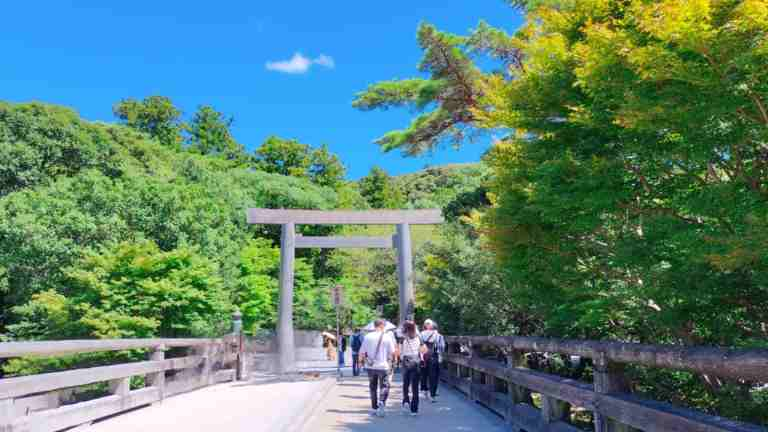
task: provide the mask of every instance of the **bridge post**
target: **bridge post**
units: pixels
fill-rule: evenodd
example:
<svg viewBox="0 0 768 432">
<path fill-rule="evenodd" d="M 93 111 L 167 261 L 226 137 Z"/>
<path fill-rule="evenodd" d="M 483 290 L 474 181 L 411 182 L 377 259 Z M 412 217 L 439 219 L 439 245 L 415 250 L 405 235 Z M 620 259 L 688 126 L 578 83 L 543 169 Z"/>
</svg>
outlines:
<svg viewBox="0 0 768 432">
<path fill-rule="evenodd" d="M 413 282 L 412 257 L 410 226 L 408 223 L 399 223 L 396 228 L 396 246 L 398 254 L 399 305 L 399 314 L 400 324 L 407 320 L 414 320 L 415 302 Z"/>
<path fill-rule="evenodd" d="M 162 402 L 165 392 L 165 371 L 161 369 L 161 371 L 147 375 L 146 379 L 147 381 L 147 386 L 156 387 L 159 393 L 159 401 Z M 154 349 L 150 356 L 150 360 L 155 361 L 161 361 L 165 359 L 165 352 L 166 348 L 165 345 L 160 345 Z"/>
<path fill-rule="evenodd" d="M 511 426 L 513 431 L 518 431 L 523 430 L 522 426 L 516 421 L 517 417 L 517 404 L 527 404 L 533 406 L 533 401 L 531 393 L 527 388 L 517 385 L 510 381 L 507 381 L 507 388 L 509 401 L 505 419 L 507 423 Z M 527 360 L 523 351 L 508 348 L 506 351 L 507 365 L 508 368 L 519 368 L 528 369 Z"/>
<path fill-rule="evenodd" d="M 562 401 L 552 397 L 542 395 L 542 406 L 541 408 L 542 418 L 545 424 L 552 423 L 560 421 L 568 423 L 570 418 L 571 405 L 567 402 Z"/>
<path fill-rule="evenodd" d="M 242 314 L 238 308 L 233 312 L 232 319 L 232 328 L 237 350 L 236 356 L 236 360 L 234 381 L 246 379 L 246 360 L 244 350 L 244 344 L 242 328 Z"/>
<path fill-rule="evenodd" d="M 278 373 L 286 373 L 293 372 L 295 368 L 295 349 L 293 319 L 294 275 L 295 246 L 296 236 L 294 222 L 283 223 L 281 230 L 281 263 L 279 279 L 280 285 L 277 331 L 278 349 Z"/>
<path fill-rule="evenodd" d="M 130 385 L 131 377 L 127 377 L 115 380 L 109 382 L 109 388 L 111 394 L 123 397 L 128 395 L 130 391 Z"/>
<path fill-rule="evenodd" d="M 0 400 L 0 431 L 10 430 L 10 426 L 13 422 L 14 418 L 14 398 L 9 398 Z"/>
<path fill-rule="evenodd" d="M 508 381 L 508 392 L 511 404 L 526 404 L 533 405 L 533 402 L 531 392 L 526 388 Z M 507 362 L 509 368 L 519 368 L 528 369 L 527 360 L 523 351 L 522 351 L 512 349 L 507 352 Z"/>
<path fill-rule="evenodd" d="M 630 385 L 624 374 L 624 366 L 621 364 L 610 362 L 606 359 L 605 355 L 601 353 L 598 357 L 593 358 L 594 370 L 594 388 L 596 393 L 630 393 Z M 594 411 L 594 427 L 596 432 L 633 432 L 637 430 L 627 425 L 621 424 Z"/>
</svg>

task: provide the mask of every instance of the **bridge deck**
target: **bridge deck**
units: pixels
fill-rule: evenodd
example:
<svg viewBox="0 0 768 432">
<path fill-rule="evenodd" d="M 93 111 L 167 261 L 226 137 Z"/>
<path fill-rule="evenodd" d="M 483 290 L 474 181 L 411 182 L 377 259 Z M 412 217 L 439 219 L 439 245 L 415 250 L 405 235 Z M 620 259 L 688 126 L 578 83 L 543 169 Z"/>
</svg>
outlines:
<svg viewBox="0 0 768 432">
<path fill-rule="evenodd" d="M 162 403 L 119 415 L 96 423 L 84 430 L 91 432 L 126 432 L 170 430 L 184 432 L 222 431 L 231 432 L 369 432 L 415 430 L 429 430 L 475 432 L 493 432 L 505 430 L 501 420 L 452 390 L 442 387 L 438 403 L 423 403 L 418 417 L 411 417 L 400 412 L 401 384 L 396 378 L 390 397 L 385 418 L 370 417 L 367 379 L 346 377 L 343 382 L 337 384 L 329 378 L 312 381 L 284 382 L 265 379 L 248 382 L 220 384 L 166 399 Z"/>
<path fill-rule="evenodd" d="M 402 388 L 400 381 L 396 379 L 391 391 L 384 418 L 373 417 L 369 415 L 370 407 L 367 378 L 359 377 L 353 379 L 347 378 L 341 383 L 332 388 L 305 425 L 303 432 L 326 431 L 331 432 L 373 432 L 396 431 L 429 431 L 498 432 L 507 430 L 502 420 L 477 404 L 468 401 L 465 397 L 446 387 L 441 388 L 437 404 L 422 400 L 419 416 L 412 417 L 401 412 Z"/>
<path fill-rule="evenodd" d="M 283 382 L 266 379 L 254 381 L 219 384 L 165 399 L 161 403 L 132 411 L 98 422 L 82 430 L 89 432 L 141 432 L 148 431 L 207 432 L 276 432 L 290 430 L 290 426 L 295 423 L 297 416 L 313 404 L 313 400 L 317 395 L 325 393 L 324 389 L 333 382 L 328 379 L 311 381 Z"/>
</svg>

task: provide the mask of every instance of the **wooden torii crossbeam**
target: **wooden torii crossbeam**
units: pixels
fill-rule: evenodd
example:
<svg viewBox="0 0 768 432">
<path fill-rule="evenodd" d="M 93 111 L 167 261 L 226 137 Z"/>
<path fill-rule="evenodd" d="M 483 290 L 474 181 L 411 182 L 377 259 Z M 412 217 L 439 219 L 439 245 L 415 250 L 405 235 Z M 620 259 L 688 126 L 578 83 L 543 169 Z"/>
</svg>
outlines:
<svg viewBox="0 0 768 432">
<path fill-rule="evenodd" d="M 399 317 L 401 322 L 407 319 L 413 319 L 414 311 L 414 295 L 410 225 L 441 224 L 444 220 L 439 209 L 417 210 L 381 210 L 359 211 L 346 210 L 336 211 L 267 209 L 252 208 L 248 209 L 247 220 L 249 224 L 281 224 L 281 259 L 279 305 L 277 331 L 279 356 L 278 361 L 278 371 L 282 373 L 293 372 L 295 368 L 295 354 L 293 320 L 294 265 L 296 248 L 396 248 L 398 253 Z M 296 234 L 295 225 L 396 225 L 396 233 L 390 237 L 304 237 Z"/>
</svg>

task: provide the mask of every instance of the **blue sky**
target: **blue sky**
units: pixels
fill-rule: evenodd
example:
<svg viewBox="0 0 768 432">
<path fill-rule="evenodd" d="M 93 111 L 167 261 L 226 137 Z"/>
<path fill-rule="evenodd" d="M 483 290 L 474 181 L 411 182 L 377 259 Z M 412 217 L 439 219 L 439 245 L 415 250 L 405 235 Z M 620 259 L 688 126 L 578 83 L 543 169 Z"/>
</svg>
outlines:
<svg viewBox="0 0 768 432">
<path fill-rule="evenodd" d="M 18 102 L 36 100 L 71 106 L 87 119 L 113 121 L 111 106 L 125 97 L 141 98 L 155 94 L 169 96 L 188 116 L 201 104 L 209 104 L 235 118 L 234 136 L 251 150 L 272 133 L 315 145 L 326 143 L 342 157 L 351 178 L 360 178 L 376 163 L 394 175 L 414 171 L 429 165 L 478 160 L 487 146 L 488 139 L 455 150 L 447 147 L 428 157 L 405 159 L 398 153 L 383 154 L 372 141 L 386 132 L 407 125 L 412 114 L 405 110 L 358 112 L 350 106 L 355 93 L 380 80 L 414 76 L 421 53 L 415 41 L 417 23 L 427 21 L 446 31 L 464 33 L 482 19 L 512 32 L 521 22 L 521 16 L 500 0 L 395 0 L 387 2 L 318 1 L 227 1 L 213 2 L 166 0 L 158 1 L 51 0 L 44 2 L 4 1 L 0 39 L 0 99 Z"/>
</svg>

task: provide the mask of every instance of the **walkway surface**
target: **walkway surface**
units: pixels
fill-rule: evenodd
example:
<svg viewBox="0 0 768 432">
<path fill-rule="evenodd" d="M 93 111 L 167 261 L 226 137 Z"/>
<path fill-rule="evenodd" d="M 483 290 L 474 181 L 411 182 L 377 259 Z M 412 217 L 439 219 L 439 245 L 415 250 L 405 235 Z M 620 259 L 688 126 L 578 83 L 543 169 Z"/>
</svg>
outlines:
<svg viewBox="0 0 768 432">
<path fill-rule="evenodd" d="M 418 417 L 413 417 L 400 411 L 400 403 L 402 398 L 401 383 L 395 378 L 385 418 L 369 416 L 370 406 L 367 378 L 346 376 L 339 384 L 332 376 L 327 376 L 292 382 L 263 376 L 249 382 L 227 383 L 209 387 L 168 398 L 161 403 L 122 414 L 101 421 L 83 430 L 89 432 L 141 432 L 148 431 L 219 432 L 381 432 L 385 431 L 498 432 L 505 430 L 502 420 L 449 388 L 442 388 L 438 403 L 423 403 Z"/>
<path fill-rule="evenodd" d="M 292 430 L 297 421 L 301 420 L 300 415 L 318 403 L 320 399 L 335 382 L 335 379 L 327 378 L 309 381 L 286 382 L 265 378 L 247 382 L 229 383 L 212 386 L 168 398 L 158 404 L 126 413 L 98 422 L 83 430 L 83 432 L 152 432 L 158 431 L 201 432 L 279 432 Z"/>
<path fill-rule="evenodd" d="M 468 432 L 496 432 L 507 431 L 502 420 L 477 404 L 470 402 L 462 395 L 446 387 L 441 387 L 437 403 L 426 402 L 421 404 L 419 416 L 413 417 L 401 411 L 402 387 L 400 380 L 396 378 L 391 391 L 385 418 L 373 417 L 369 414 L 371 406 L 368 391 L 367 377 L 347 378 L 332 388 L 326 397 L 322 400 L 304 426 L 301 432 L 353 432 L 416 431 L 449 432 L 455 431 Z"/>
</svg>

